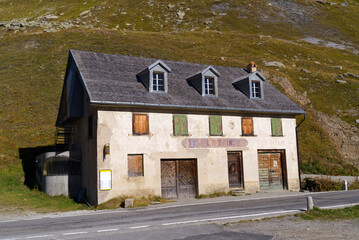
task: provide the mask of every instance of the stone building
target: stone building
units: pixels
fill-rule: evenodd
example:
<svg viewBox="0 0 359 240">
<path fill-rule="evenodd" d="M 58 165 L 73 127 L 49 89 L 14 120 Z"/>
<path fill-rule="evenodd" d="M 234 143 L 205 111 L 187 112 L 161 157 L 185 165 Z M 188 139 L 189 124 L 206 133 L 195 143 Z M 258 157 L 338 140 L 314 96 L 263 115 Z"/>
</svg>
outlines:
<svg viewBox="0 0 359 240">
<path fill-rule="evenodd" d="M 217 192 L 274 190 L 278 189 L 299 190 L 299 179 L 296 136 L 296 115 L 305 114 L 304 110 L 294 103 L 269 83 L 256 69 L 256 65 L 252 61 L 246 69 L 234 67 L 212 66 L 183 62 L 70 50 L 56 126 L 66 134 L 66 145 L 72 158 L 80 159 L 82 164 L 82 185 L 87 191 L 86 198 L 93 204 L 99 204 L 120 195 L 160 195 L 166 198 L 181 198 Z"/>
</svg>

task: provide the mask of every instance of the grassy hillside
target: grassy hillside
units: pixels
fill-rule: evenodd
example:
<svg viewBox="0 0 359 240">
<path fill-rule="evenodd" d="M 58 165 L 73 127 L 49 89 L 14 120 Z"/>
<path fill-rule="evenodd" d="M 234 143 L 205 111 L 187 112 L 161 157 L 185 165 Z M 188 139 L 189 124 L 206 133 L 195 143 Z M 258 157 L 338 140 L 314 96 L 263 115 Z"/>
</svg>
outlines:
<svg viewBox="0 0 359 240">
<path fill-rule="evenodd" d="M 329 136 L 329 132 L 317 118 L 316 111 L 336 117 L 357 128 L 355 119 L 359 119 L 359 78 L 345 76 L 346 84 L 337 84 L 337 76 L 348 72 L 359 76 L 359 57 L 355 52 L 359 47 L 359 0 L 346 1 L 350 6 L 340 5 L 345 1 L 335 1 L 337 5 L 321 4 L 315 1 L 262 1 L 252 0 L 238 1 L 212 0 L 175 2 L 171 1 L 43 1 L 5 0 L 0 2 L 0 186 L 0 203 L 15 198 L 18 205 L 30 208 L 29 199 L 34 202 L 45 201 L 48 197 L 31 188 L 35 187 L 31 174 L 34 162 L 28 155 L 42 150 L 41 146 L 53 145 L 55 130 L 55 123 L 69 48 L 74 49 L 211 64 L 242 67 L 252 60 L 271 75 L 286 78 L 298 94 L 306 94 L 309 101 L 305 103 L 299 102 L 294 95 L 290 97 L 308 111 L 307 119 L 299 129 L 299 141 L 302 170 L 309 173 L 358 174 L 358 170 L 344 162 L 345 157 Z M 264 61 L 280 61 L 286 68 L 266 67 Z M 327 41 L 343 45 L 345 50 L 324 46 Z M 308 37 L 322 39 L 321 44 L 312 44 L 302 39 Z M 38 204 L 38 209 L 55 209 L 42 204 Z M 277 82 L 271 82 L 283 91 L 287 91 Z M 62 209 L 73 208 L 71 203 Z"/>
</svg>

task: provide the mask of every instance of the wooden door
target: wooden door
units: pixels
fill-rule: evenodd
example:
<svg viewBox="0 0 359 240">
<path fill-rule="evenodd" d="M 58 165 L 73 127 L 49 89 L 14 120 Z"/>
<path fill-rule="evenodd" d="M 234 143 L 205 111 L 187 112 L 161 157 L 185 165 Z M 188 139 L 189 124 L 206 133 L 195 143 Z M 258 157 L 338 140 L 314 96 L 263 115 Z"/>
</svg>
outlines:
<svg viewBox="0 0 359 240">
<path fill-rule="evenodd" d="M 170 199 L 173 198 L 180 198 L 195 197 L 197 192 L 196 185 L 196 160 L 185 160 L 161 160 L 161 179 L 162 197 Z"/>
<path fill-rule="evenodd" d="M 161 181 L 162 197 L 167 198 L 177 198 L 177 184 L 176 165 L 176 161 L 170 161 L 162 160 L 161 163 Z"/>
<path fill-rule="evenodd" d="M 281 153 L 270 153 L 260 152 L 258 155 L 259 170 L 259 174 L 260 186 L 261 190 L 279 189 L 283 189 L 282 163 L 281 162 Z"/>
<path fill-rule="evenodd" d="M 242 153 L 240 152 L 229 152 L 227 153 L 228 163 L 228 169 L 229 187 L 232 188 L 242 188 L 244 187 L 243 170 Z"/>
<path fill-rule="evenodd" d="M 178 194 L 178 198 L 195 197 L 196 195 L 196 175 L 195 160 L 177 160 L 178 164 L 178 180 L 179 184 L 178 185 L 179 189 Z"/>
</svg>

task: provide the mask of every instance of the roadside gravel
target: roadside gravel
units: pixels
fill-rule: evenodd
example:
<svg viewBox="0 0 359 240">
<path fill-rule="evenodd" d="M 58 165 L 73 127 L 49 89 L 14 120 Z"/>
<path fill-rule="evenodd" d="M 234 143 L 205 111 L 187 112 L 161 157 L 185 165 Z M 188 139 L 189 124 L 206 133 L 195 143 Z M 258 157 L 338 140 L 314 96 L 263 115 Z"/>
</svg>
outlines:
<svg viewBox="0 0 359 240">
<path fill-rule="evenodd" d="M 359 239 L 359 219 L 353 220 L 323 221 L 314 221 L 304 220 L 299 217 L 291 216 L 282 217 L 260 220 L 248 221 L 244 221 L 233 223 L 225 223 L 221 226 L 227 231 L 252 234 L 261 234 L 269 236 L 274 240 L 300 239 L 319 240 L 325 239 L 326 240 L 338 239 L 355 240 Z"/>
</svg>

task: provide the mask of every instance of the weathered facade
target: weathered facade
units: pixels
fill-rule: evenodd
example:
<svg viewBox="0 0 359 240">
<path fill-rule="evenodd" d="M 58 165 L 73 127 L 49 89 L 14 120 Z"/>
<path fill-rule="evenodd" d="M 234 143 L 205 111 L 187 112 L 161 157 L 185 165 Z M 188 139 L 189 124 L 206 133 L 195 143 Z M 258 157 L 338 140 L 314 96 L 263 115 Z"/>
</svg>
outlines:
<svg viewBox="0 0 359 240">
<path fill-rule="evenodd" d="M 167 198 L 179 198 L 235 190 L 255 191 L 277 189 L 299 190 L 299 184 L 295 116 L 306 113 L 266 81 L 262 75 L 256 71 L 254 63 L 249 64 L 248 71 L 240 68 L 195 64 L 70 50 L 70 52 L 57 122 L 58 127 L 69 127 L 71 131 L 68 144 L 69 152 L 82 161 L 82 186 L 87 189 L 87 199 L 94 204 L 99 204 L 120 195 L 160 195 Z"/>
</svg>

